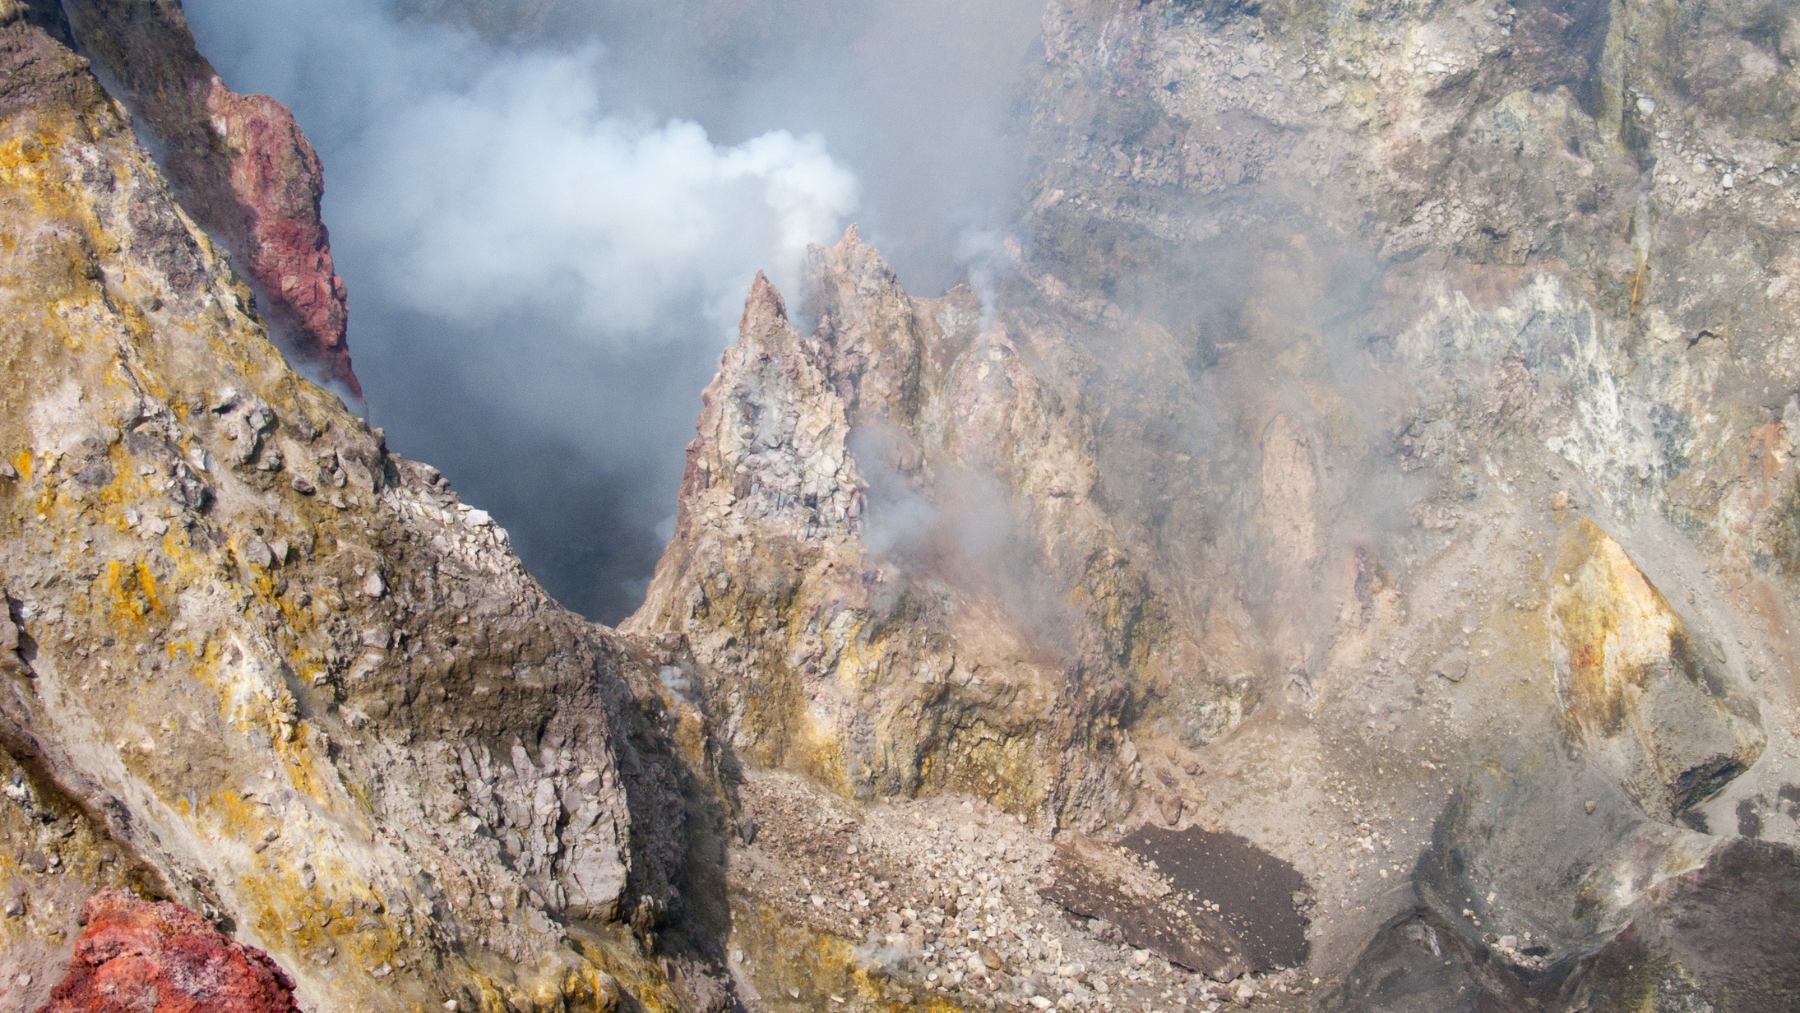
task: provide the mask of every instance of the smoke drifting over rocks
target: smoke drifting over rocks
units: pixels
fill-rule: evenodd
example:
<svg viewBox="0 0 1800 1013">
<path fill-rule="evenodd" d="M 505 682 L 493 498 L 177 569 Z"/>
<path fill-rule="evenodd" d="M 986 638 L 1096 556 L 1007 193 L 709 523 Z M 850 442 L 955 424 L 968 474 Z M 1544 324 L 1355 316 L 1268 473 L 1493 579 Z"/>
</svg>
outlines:
<svg viewBox="0 0 1800 1013">
<path fill-rule="evenodd" d="M 691 0 L 631 13 L 602 0 L 413 0 L 199 9 L 233 84 L 293 99 L 325 152 L 373 411 L 401 452 L 283 364 L 229 259 L 177 179 L 157 135 L 192 138 L 200 169 L 235 177 L 249 151 L 204 102 L 221 84 L 187 38 L 179 0 L 0 0 L 0 355 L 19 380 L 0 391 L 0 856 L 3 1012 L 38 1008 L 92 891 L 129 886 L 207 913 L 277 962 L 308 1009 L 447 1008 L 845 1008 L 1783 1009 L 1800 993 L 1800 769 L 1793 637 L 1800 611 L 1800 262 L 1777 240 L 1800 227 L 1799 110 L 1800 19 L 1773 0 L 1531 0 L 1489 5 L 1046 0 L 1028 118 L 1007 104 L 1011 23 L 985 7 L 936 24 L 937 0 L 838 11 L 808 0 Z M 488 514 L 498 515 L 560 596 L 602 617 L 626 611 L 674 502 L 677 524 L 639 609 L 608 630 L 551 603 Z M 1010 190 L 1009 124 L 1030 124 L 1030 182 Z M 190 86 L 166 118 L 148 114 L 167 80 Z M 705 389 L 753 266 L 741 328 Z"/>
<path fill-rule="evenodd" d="M 634 607 L 665 539 L 700 392 L 731 337 L 748 281 L 759 269 L 792 292 L 806 245 L 830 240 L 859 211 L 928 285 L 951 281 L 967 234 L 1005 219 L 1023 160 L 1003 128 L 1014 121 L 1007 84 L 1025 65 L 1038 9 L 1015 1 L 1000 6 L 948 53 L 928 25 L 955 12 L 935 2 L 908 12 L 795 11 L 788 1 L 715 10 L 707 3 L 677 4 L 653 14 L 619 5 L 513 5 L 477 12 L 459 5 L 191 1 L 186 6 L 196 34 L 232 84 L 288 102 L 327 162 L 326 216 L 353 300 L 352 339 L 372 418 L 403 452 L 438 463 L 461 491 L 508 526 L 535 573 L 571 607 L 614 621 Z M 962 50 L 1018 53 L 1017 60 L 956 61 Z"/>
</svg>

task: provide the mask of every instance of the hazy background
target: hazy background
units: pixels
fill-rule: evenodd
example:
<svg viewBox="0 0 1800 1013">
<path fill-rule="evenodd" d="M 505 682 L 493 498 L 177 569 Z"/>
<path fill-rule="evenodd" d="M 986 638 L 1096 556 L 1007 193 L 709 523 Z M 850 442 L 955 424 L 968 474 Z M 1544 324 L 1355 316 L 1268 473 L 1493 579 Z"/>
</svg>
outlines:
<svg viewBox="0 0 1800 1013">
<path fill-rule="evenodd" d="M 821 0 L 682 0 L 653 6 L 605 0 L 390 0 L 186 0 L 201 47 L 235 90 L 269 93 L 291 105 L 326 163 L 326 219 L 351 298 L 351 347 L 371 415 L 398 451 L 440 466 L 464 496 L 506 524 L 527 564 L 565 604 L 610 622 L 634 608 L 669 531 L 683 459 L 704 387 L 732 333 L 752 275 L 763 269 L 797 302 L 800 253 L 857 220 L 915 290 L 934 293 L 960 277 L 972 237 L 1011 224 L 1023 174 L 1025 80 L 1034 56 L 1039 0 L 848 5 Z"/>
</svg>

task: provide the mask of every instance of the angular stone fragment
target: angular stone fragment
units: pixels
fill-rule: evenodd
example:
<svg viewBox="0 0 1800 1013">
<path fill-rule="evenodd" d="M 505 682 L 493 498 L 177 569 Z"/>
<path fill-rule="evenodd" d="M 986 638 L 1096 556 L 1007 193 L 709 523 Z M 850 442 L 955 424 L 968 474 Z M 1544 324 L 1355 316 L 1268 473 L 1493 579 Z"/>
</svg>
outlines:
<svg viewBox="0 0 1800 1013">
<path fill-rule="evenodd" d="M 1756 705 L 1739 692 L 1719 650 L 1687 623 L 1609 535 L 1586 518 L 1566 530 L 1552 571 L 1551 617 L 1557 685 L 1567 717 L 1578 738 L 1604 762 L 1651 815 L 1669 816 L 1711 797 L 1758 758 L 1765 742 Z"/>
</svg>

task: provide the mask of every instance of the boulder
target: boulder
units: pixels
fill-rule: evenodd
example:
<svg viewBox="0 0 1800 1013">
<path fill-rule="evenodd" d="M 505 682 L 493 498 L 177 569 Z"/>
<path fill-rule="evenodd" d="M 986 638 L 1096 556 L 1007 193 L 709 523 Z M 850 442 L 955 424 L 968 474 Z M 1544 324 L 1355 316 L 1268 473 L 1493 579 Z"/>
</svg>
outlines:
<svg viewBox="0 0 1800 1013">
<path fill-rule="evenodd" d="M 300 1013 L 293 993 L 294 983 L 266 953 L 223 936 L 197 914 L 171 902 L 148 902 L 122 890 L 106 890 L 91 897 L 83 909 L 85 928 L 78 941 L 66 975 L 40 1013 L 85 1013 L 128 1009 L 160 1013 Z"/>
</svg>

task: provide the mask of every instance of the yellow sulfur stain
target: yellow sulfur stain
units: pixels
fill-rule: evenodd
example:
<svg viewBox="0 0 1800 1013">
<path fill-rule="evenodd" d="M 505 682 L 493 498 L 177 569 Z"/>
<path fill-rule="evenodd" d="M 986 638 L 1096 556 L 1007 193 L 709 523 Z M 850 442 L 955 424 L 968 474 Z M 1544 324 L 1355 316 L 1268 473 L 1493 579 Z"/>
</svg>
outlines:
<svg viewBox="0 0 1800 1013">
<path fill-rule="evenodd" d="M 611 978 L 620 990 L 634 999 L 648 1013 L 673 1013 L 683 1008 L 679 996 L 661 965 L 652 957 L 646 954 L 622 927 L 615 926 L 584 934 L 575 943 L 584 960 Z"/>
<path fill-rule="evenodd" d="M 851 625 L 846 634 L 844 647 L 839 655 L 837 670 L 838 681 L 844 688 L 855 691 L 865 690 L 878 674 L 879 666 L 887 652 L 891 638 L 885 635 L 877 635 L 866 644 L 861 637 L 867 623 L 859 621 Z"/>
<path fill-rule="evenodd" d="M 1590 520 L 1584 519 L 1566 535 L 1553 576 L 1553 612 L 1567 656 L 1567 687 L 1569 715 L 1577 724 L 1610 735 L 1618 732 L 1624 720 L 1628 693 L 1643 684 L 1648 668 L 1671 655 L 1675 639 L 1682 635 L 1679 621 L 1668 603 L 1629 559 L 1622 548 Z"/>
<path fill-rule="evenodd" d="M 163 604 L 159 597 L 156 578 L 146 561 L 125 562 L 115 560 L 107 562 L 102 579 L 105 594 L 110 604 L 112 617 L 120 623 L 141 623 L 149 618 L 166 616 Z"/>
<path fill-rule="evenodd" d="M 765 998 L 776 997 L 775 1010 L 843 1008 L 894 1013 L 959 1013 L 966 1008 L 946 997 L 926 992 L 922 986 L 896 979 L 861 958 L 851 940 L 813 928 L 771 907 L 740 896 L 732 900 L 733 928 L 731 943 L 745 951 L 751 976 Z"/>
</svg>

